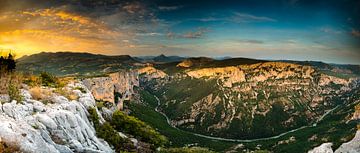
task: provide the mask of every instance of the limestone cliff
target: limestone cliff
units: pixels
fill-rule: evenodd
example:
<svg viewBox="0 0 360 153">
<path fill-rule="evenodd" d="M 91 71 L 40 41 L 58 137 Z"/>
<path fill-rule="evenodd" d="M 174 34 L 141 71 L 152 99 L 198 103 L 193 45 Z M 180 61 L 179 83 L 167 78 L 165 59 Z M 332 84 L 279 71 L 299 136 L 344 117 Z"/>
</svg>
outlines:
<svg viewBox="0 0 360 153">
<path fill-rule="evenodd" d="M 151 66 L 146 66 L 148 67 L 145 67 L 138 69 L 138 73 L 143 76 L 143 78 L 147 79 L 144 81 L 148 81 L 152 79 L 165 78 L 169 76 L 166 73 Z"/>
<path fill-rule="evenodd" d="M 19 148 L 21 152 L 36 153 L 65 153 L 80 152 L 109 153 L 114 152 L 110 146 L 104 141 L 96 136 L 95 130 L 88 118 L 88 113 L 87 108 L 96 106 L 95 100 L 88 90 L 82 91 L 77 90 L 76 87 L 85 88 L 81 83 L 73 83 L 65 87 L 77 95 L 78 99 L 74 100 L 70 100 L 61 95 L 55 93 L 48 95 L 50 98 L 50 103 L 47 104 L 43 102 L 34 99 L 28 90 L 22 89 L 22 94 L 24 98 L 23 102 L 11 101 L 13 102 L 6 101 L 6 96 L 0 96 L 1 97 L 5 97 L 3 103 L 0 103 L 0 138 L 4 143 L 15 145 Z M 97 111 L 102 122 L 104 121 L 99 112 Z"/>
<path fill-rule="evenodd" d="M 119 109 L 122 109 L 124 100 L 128 100 L 131 99 L 134 93 L 134 87 L 140 86 L 139 85 L 139 80 L 137 71 L 122 71 L 114 73 L 108 75 L 110 76 L 102 77 L 98 77 L 85 79 L 82 81 L 85 86 L 89 89 L 97 101 L 98 100 L 110 102 L 116 104 Z"/>
<path fill-rule="evenodd" d="M 189 68 L 184 71 L 170 75 L 170 80 L 157 79 L 157 85 L 152 82 L 147 86 L 156 91 L 163 91 L 158 95 L 164 103 L 161 107 L 167 115 L 168 114 L 172 124 L 180 128 L 203 134 L 211 135 L 230 138 L 249 138 L 248 135 L 255 133 L 267 133 L 266 136 L 271 136 L 292 129 L 298 128 L 317 121 L 326 111 L 330 110 L 336 106 L 335 99 L 354 88 L 353 84 L 357 80 L 351 78 L 347 79 L 323 73 L 314 67 L 282 62 L 264 62 L 255 64 L 232 66 L 204 68 L 198 67 Z M 264 123 L 269 119 L 273 119 L 272 125 Z M 281 121 L 278 116 L 282 117 Z"/>
</svg>

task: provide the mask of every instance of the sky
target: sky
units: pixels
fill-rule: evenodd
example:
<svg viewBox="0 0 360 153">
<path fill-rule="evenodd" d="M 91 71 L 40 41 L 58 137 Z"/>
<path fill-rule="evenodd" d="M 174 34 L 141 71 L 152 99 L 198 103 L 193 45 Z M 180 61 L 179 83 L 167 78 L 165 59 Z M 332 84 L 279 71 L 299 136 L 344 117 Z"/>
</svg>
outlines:
<svg viewBox="0 0 360 153">
<path fill-rule="evenodd" d="M 310 60 L 344 64 L 360 64 L 360 0 L 222 0 L 152 0 L 55 0 L 0 0 L 0 53 L 11 51 L 16 53 L 17 57 L 43 52 L 71 51 L 76 52 L 86 52 L 110 55 L 128 55 L 139 56 L 164 54 L 168 55 L 222 57 L 226 56 L 281 60 Z"/>
</svg>

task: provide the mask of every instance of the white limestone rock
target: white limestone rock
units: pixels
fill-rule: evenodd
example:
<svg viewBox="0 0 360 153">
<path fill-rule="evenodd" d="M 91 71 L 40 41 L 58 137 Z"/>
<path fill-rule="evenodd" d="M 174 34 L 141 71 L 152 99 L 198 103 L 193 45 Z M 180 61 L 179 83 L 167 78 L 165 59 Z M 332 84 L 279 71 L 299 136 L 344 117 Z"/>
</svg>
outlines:
<svg viewBox="0 0 360 153">
<path fill-rule="evenodd" d="M 313 149 L 307 152 L 310 153 L 333 153 L 333 151 L 331 147 L 333 144 L 331 143 L 324 143 L 320 145 L 321 146 L 316 147 Z"/>
<path fill-rule="evenodd" d="M 336 153 L 359 153 L 360 151 L 360 130 L 358 130 L 354 138 L 350 141 L 341 145 L 335 152 Z"/>
<path fill-rule="evenodd" d="M 31 96 L 27 90 L 21 90 L 25 100 L 21 103 L 17 103 L 16 101 L 0 104 L 0 139 L 5 142 L 17 145 L 22 152 L 37 153 L 60 153 L 83 152 L 106 153 L 111 153 L 115 151 L 104 141 L 96 137 L 96 133 L 94 128 L 86 116 L 88 115 L 87 108 L 95 106 L 95 101 L 89 90 L 85 93 L 81 93 L 81 91 L 74 91 L 79 97 L 79 101 L 70 101 L 64 97 L 55 94 L 51 95 L 51 101 L 55 103 L 46 105 L 39 101 L 31 99 Z M 80 84 L 74 84 L 73 86 L 69 86 L 69 88 L 78 86 L 85 87 Z M 98 113 L 102 123 L 104 120 L 99 112 Z"/>
</svg>

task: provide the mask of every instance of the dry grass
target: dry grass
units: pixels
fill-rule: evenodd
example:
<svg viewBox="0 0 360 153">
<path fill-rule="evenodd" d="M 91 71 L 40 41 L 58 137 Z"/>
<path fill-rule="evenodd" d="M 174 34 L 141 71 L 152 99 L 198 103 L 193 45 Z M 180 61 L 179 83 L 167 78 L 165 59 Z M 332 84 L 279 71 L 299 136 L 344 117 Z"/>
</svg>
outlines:
<svg viewBox="0 0 360 153">
<path fill-rule="evenodd" d="M 65 97 L 69 100 L 78 100 L 79 96 L 78 98 L 78 95 L 71 90 L 67 88 L 57 88 L 54 92 Z"/>
<path fill-rule="evenodd" d="M 35 87 L 34 87 L 30 89 L 29 90 L 30 93 L 33 99 L 43 102 L 45 104 L 49 104 L 47 103 L 51 102 L 51 97 L 53 93 L 50 89 L 44 88 L 44 89 L 38 86 L 37 86 Z"/>
<path fill-rule="evenodd" d="M 0 153 L 20 153 L 20 149 L 19 147 L 14 145 L 10 145 L 4 142 L 0 141 Z"/>
<path fill-rule="evenodd" d="M 1 70 L 0 71 L 0 94 L 7 94 L 8 92 L 9 85 L 12 84 L 16 86 L 18 88 L 20 88 L 23 80 L 23 75 L 18 73 L 11 73 Z"/>
<path fill-rule="evenodd" d="M 17 100 L 15 101 L 20 102 L 24 99 L 23 98 L 20 93 L 20 91 L 19 89 L 21 88 L 23 79 L 23 75 L 19 73 L 12 72 L 8 72 L 3 70 L 0 70 L 0 94 L 7 94 L 9 95 L 11 100 Z"/>
</svg>

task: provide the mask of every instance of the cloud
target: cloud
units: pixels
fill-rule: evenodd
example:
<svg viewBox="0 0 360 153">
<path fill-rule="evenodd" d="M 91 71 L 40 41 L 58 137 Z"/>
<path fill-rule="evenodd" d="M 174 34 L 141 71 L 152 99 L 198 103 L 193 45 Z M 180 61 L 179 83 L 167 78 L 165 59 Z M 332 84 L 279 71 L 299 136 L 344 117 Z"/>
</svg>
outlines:
<svg viewBox="0 0 360 153">
<path fill-rule="evenodd" d="M 184 33 L 181 33 L 177 34 L 179 33 L 169 32 L 167 33 L 166 36 L 171 39 L 176 38 L 180 38 L 193 39 L 197 39 L 204 38 L 205 34 L 210 31 L 209 30 L 208 28 L 197 28 L 197 29 L 193 31 L 189 31 Z"/>
<path fill-rule="evenodd" d="M 233 17 L 230 18 L 231 21 L 239 23 L 246 22 L 276 22 L 277 20 L 267 17 L 261 16 L 257 16 L 249 14 L 243 13 L 235 12 Z"/>
<path fill-rule="evenodd" d="M 319 29 L 321 30 L 319 31 L 325 32 L 323 33 L 336 34 L 340 34 L 343 32 L 341 30 L 337 30 L 329 27 L 323 27 Z"/>
<path fill-rule="evenodd" d="M 128 50 L 137 48 L 138 39 L 135 37 L 150 36 L 159 36 L 162 34 L 156 29 L 165 29 L 166 23 L 156 17 L 154 10 L 147 6 L 147 3 L 142 3 L 134 1 L 115 1 L 107 0 L 99 2 L 81 1 L 67 1 L 27 0 L 29 1 L 17 2 L 12 5 L 3 2 L 0 4 L 8 5 L 7 9 L 0 10 L 0 49 L 10 49 L 17 50 L 24 55 L 32 52 L 47 51 L 59 51 L 63 50 L 74 51 L 98 51 L 118 54 L 122 51 L 130 52 Z M 30 3 L 32 2 L 40 2 L 38 3 Z"/>
<path fill-rule="evenodd" d="M 264 44 L 265 42 L 260 40 L 248 39 L 238 39 L 240 40 L 236 40 L 234 41 L 238 43 L 251 44 Z"/>
<path fill-rule="evenodd" d="M 252 15 L 252 14 L 236 12 L 232 12 L 230 16 L 221 16 L 223 17 L 215 16 L 207 17 L 203 18 L 191 19 L 192 20 L 204 22 L 222 21 L 226 22 L 239 23 L 246 23 L 263 22 L 275 22 L 278 20 L 269 17 Z"/>
<path fill-rule="evenodd" d="M 352 29 L 351 34 L 353 36 L 359 38 L 360 36 L 360 31 L 355 29 Z"/>
<path fill-rule="evenodd" d="M 183 7 L 184 6 L 159 6 L 158 9 L 162 11 L 172 11 L 177 10 Z"/>
</svg>

